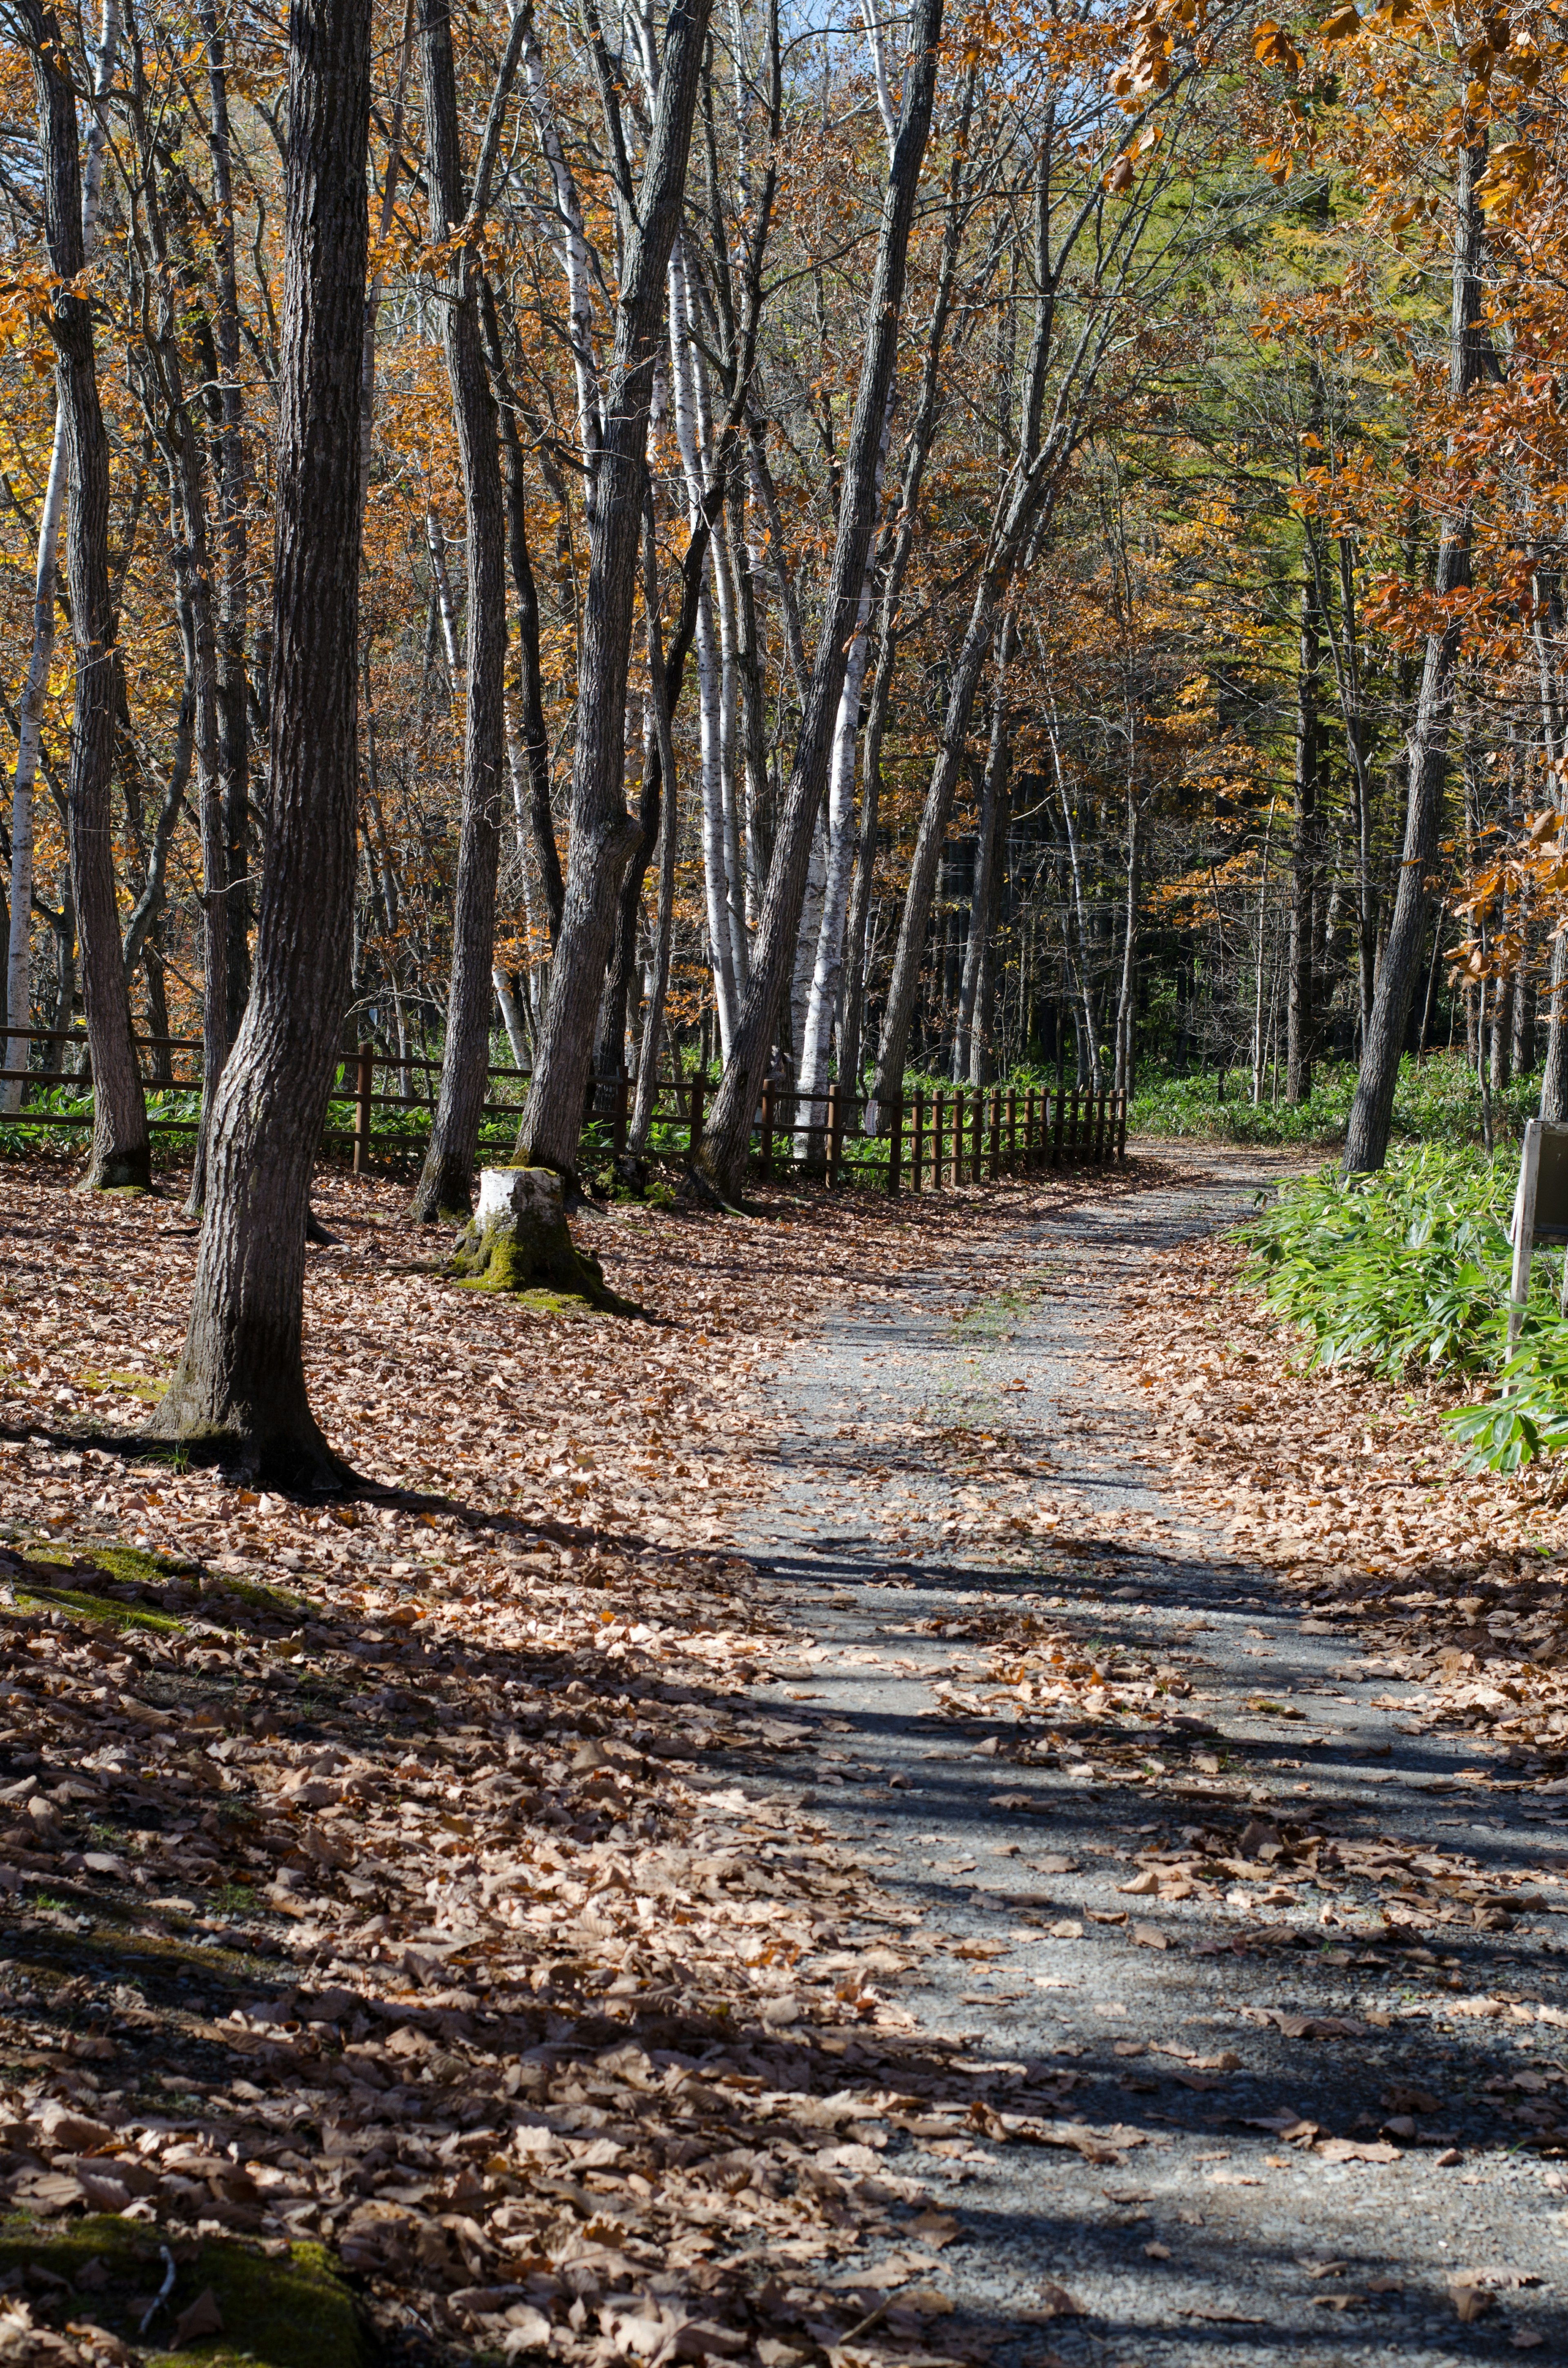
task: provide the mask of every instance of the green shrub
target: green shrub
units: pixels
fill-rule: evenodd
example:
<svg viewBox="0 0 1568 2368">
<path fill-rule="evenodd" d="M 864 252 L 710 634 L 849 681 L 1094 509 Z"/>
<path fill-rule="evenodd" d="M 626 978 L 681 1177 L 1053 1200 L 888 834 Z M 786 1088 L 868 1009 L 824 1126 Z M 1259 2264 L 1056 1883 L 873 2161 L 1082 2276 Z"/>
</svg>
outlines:
<svg viewBox="0 0 1568 2368">
<path fill-rule="evenodd" d="M 1506 1339 L 1512 1259 L 1505 1229 L 1517 1175 L 1513 1156 L 1430 1144 L 1394 1152 L 1381 1174 L 1346 1179 L 1332 1169 L 1292 1184 L 1244 1230 L 1253 1255 L 1248 1272 L 1278 1313 L 1309 1336 L 1311 1364 L 1352 1365 L 1394 1379 L 1416 1372 L 1496 1376 L 1496 1395 L 1444 1417 L 1474 1463 L 1503 1473 L 1568 1446 L 1568 1325 L 1558 1311 L 1559 1260 L 1537 1251 L 1519 1345 L 1510 1357 Z"/>
<path fill-rule="evenodd" d="M 1268 1093 L 1256 1109 L 1249 1100 L 1250 1074 L 1234 1068 L 1227 1074 L 1225 1100 L 1219 1101 L 1215 1074 L 1177 1076 L 1147 1069 L 1139 1076 L 1129 1111 L 1129 1132 L 1146 1135 L 1233 1142 L 1252 1144 L 1335 1144 L 1343 1141 L 1358 1074 L 1354 1064 L 1320 1062 L 1314 1065 L 1312 1095 L 1300 1106 L 1274 1105 Z M 1407 1055 L 1402 1064 L 1392 1119 L 1393 1142 L 1481 1143 L 1483 1133 L 1482 1106 L 1473 1071 L 1461 1054 L 1430 1053 L 1418 1062 Z M 1539 1106 L 1540 1079 L 1539 1072 L 1517 1078 L 1493 1102 L 1494 1142 L 1517 1141 Z"/>
</svg>

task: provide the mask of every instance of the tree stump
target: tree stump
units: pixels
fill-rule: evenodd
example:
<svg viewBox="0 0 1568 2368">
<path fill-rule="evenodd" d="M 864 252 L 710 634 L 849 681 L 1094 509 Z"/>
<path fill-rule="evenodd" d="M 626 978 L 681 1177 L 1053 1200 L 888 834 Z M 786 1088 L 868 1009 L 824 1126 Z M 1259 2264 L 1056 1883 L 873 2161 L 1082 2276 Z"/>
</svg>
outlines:
<svg viewBox="0 0 1568 2368">
<path fill-rule="evenodd" d="M 575 1247 L 565 1220 L 562 1178 L 543 1167 L 482 1169 L 477 1212 L 458 1239 L 450 1271 L 464 1287 L 504 1294 L 527 1295 L 540 1303 L 548 1296 L 587 1302 L 599 1308 L 628 1312 L 628 1305 L 608 1289 L 597 1257 Z"/>
</svg>

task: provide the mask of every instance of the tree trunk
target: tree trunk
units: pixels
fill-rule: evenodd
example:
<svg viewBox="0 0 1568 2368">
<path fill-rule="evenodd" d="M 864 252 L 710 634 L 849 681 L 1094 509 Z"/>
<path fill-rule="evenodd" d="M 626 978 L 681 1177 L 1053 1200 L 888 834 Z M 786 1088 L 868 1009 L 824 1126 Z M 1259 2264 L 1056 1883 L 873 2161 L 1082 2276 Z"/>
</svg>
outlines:
<svg viewBox="0 0 1568 2368">
<path fill-rule="evenodd" d="M 831 1031 L 839 1007 L 843 952 L 855 844 L 855 778 L 872 583 L 869 558 L 853 644 L 846 662 L 830 762 L 828 808 L 823 890 L 807 996 L 797 1049 L 796 1088 L 808 1099 L 795 1103 L 797 1156 L 809 1157 L 812 1145 L 811 1128 L 825 1123 Z"/>
<path fill-rule="evenodd" d="M 1133 1033 L 1137 969 L 1137 929 L 1142 850 L 1140 810 L 1134 784 L 1130 778 L 1127 788 L 1126 805 L 1128 837 L 1127 877 L 1122 950 L 1122 968 L 1118 1004 L 1113 1084 L 1115 1092 L 1131 1096 L 1133 1080 Z"/>
<path fill-rule="evenodd" d="M 1408 754 L 1408 800 L 1402 864 L 1348 1126 L 1344 1167 L 1346 1175 L 1380 1169 L 1385 1160 L 1406 1027 L 1420 966 L 1426 918 L 1426 882 L 1435 857 L 1447 771 L 1461 629 L 1457 621 L 1428 636 Z M 1477 384 L 1491 358 L 1482 315 L 1483 214 L 1475 186 L 1486 165 L 1485 133 L 1460 153 L 1453 251 L 1449 381 L 1452 399 L 1460 403 Z M 1440 600 L 1467 586 L 1470 579 L 1471 509 L 1467 502 L 1443 518 L 1433 588 Z"/>
<path fill-rule="evenodd" d="M 1311 1096 L 1313 964 L 1312 905 L 1317 848 L 1317 793 L 1321 734 L 1318 709 L 1318 674 L 1321 657 L 1320 615 L 1312 568 L 1308 564 L 1301 596 L 1301 606 L 1290 881 L 1289 977 L 1287 1006 L 1287 1103 L 1297 1107 Z"/>
<path fill-rule="evenodd" d="M 652 975 L 644 1013 L 638 1064 L 637 1087 L 629 1133 L 629 1149 L 639 1157 L 645 1150 L 656 1097 L 659 1037 L 664 1019 L 673 938 L 678 803 L 666 672 L 659 625 L 657 553 L 651 487 L 644 512 L 643 584 L 652 713 L 662 811 L 658 817 L 659 882 Z"/>
<path fill-rule="evenodd" d="M 955 1032 L 953 1077 L 979 1087 L 990 1081 L 981 1010 L 982 987 L 994 917 L 994 886 L 999 818 L 1006 803 L 1010 752 L 1006 703 L 1006 674 L 1013 646 L 1014 617 L 1011 609 L 1005 614 L 997 639 L 991 736 L 982 784 L 976 834 L 974 872 Z"/>
<path fill-rule="evenodd" d="M 68 798 L 68 833 L 94 1088 L 95 1128 L 85 1183 L 96 1190 L 147 1186 L 150 1181 L 149 1138 L 122 962 L 114 870 L 110 801 L 115 725 L 115 620 L 108 577 L 109 455 L 97 384 L 90 299 L 76 290 L 88 259 L 75 105 L 59 20 L 41 0 L 16 0 L 31 50 L 40 141 L 46 241 L 55 279 L 51 326 L 55 348 L 57 401 L 65 419 L 68 500 L 66 546 L 75 672 Z"/>
<path fill-rule="evenodd" d="M 640 203 L 630 228 L 617 311 L 616 340 L 600 416 L 588 425 L 589 571 L 578 659 L 578 726 L 574 750 L 571 842 L 561 930 L 552 962 L 551 992 L 517 1144 L 518 1160 L 574 1174 L 597 1010 L 621 881 L 639 835 L 624 803 L 624 712 L 642 518 L 648 418 L 664 302 L 665 274 L 678 223 L 711 0 L 676 0 L 670 13 Z"/>
<path fill-rule="evenodd" d="M 499 418 L 504 459 L 507 546 L 518 624 L 521 744 L 528 774 L 529 830 L 541 881 L 551 945 L 558 940 L 564 889 L 553 817 L 548 734 L 544 714 L 538 595 L 527 535 L 527 493 L 522 443 L 517 419 L 516 398 L 506 363 L 494 293 L 487 279 L 481 284 L 481 319 Z"/>
<path fill-rule="evenodd" d="M 903 106 L 884 195 L 864 357 L 846 460 L 835 541 L 822 630 L 774 850 L 749 984 L 729 1064 L 702 1143 L 702 1166 L 712 1182 L 732 1197 L 739 1191 L 745 1169 L 753 1121 L 784 994 L 790 982 L 814 826 L 822 806 L 833 734 L 875 519 L 878 470 L 896 350 L 908 245 L 934 101 L 943 0 L 916 0 L 911 23 Z"/>
<path fill-rule="evenodd" d="M 226 1035 L 232 1043 L 248 995 L 250 898 L 248 883 L 249 760 L 248 689 L 244 643 L 248 614 L 247 491 L 244 448 L 240 313 L 236 268 L 225 42 L 213 0 L 199 0 L 198 16 L 207 50 L 212 119 L 209 142 L 213 183 L 215 261 L 217 266 L 216 351 L 218 383 L 208 390 L 208 409 L 218 437 L 218 543 L 220 561 L 216 663 L 216 690 L 226 867 Z"/>
<path fill-rule="evenodd" d="M 10 1028 L 17 1032 L 7 1041 L 4 1067 L 26 1071 L 32 1049 L 25 1032 L 31 1028 L 30 924 L 34 878 L 34 796 L 42 718 L 54 645 L 58 533 L 66 478 L 66 414 L 58 401 L 51 455 L 38 533 L 31 646 L 19 714 L 17 757 L 13 776 L 9 911 L 13 918 L 8 935 L 6 973 L 6 1016 Z M 0 1086 L 0 1110 L 14 1111 L 21 1108 L 24 1087 L 18 1078 Z"/>
<path fill-rule="evenodd" d="M 149 1434 L 235 1456 L 269 1485 L 333 1486 L 345 1477 L 309 1409 L 302 1361 L 303 1269 L 311 1178 L 335 1064 L 348 967 L 356 863 L 359 405 L 368 231 L 364 189 L 369 102 L 369 0 L 295 0 L 290 15 L 284 285 L 276 472 L 277 529 L 269 666 L 270 813 L 252 991 L 219 1096 L 210 1162 L 208 1198 L 186 1345 L 168 1392 L 149 1424 Z"/>
<path fill-rule="evenodd" d="M 504 510 L 495 414 L 486 372 L 473 271 L 465 247 L 454 257 L 442 291 L 441 320 L 461 467 L 467 524 L 466 682 L 461 821 L 452 927 L 452 957 L 439 1090 L 431 1133 L 413 1201 L 413 1215 L 422 1223 L 463 1222 L 472 1212 L 474 1171 L 489 1057 L 496 881 L 505 797 L 505 684 L 506 630 Z M 418 39 L 423 69 L 433 239 L 452 241 L 467 213 L 449 0 L 419 0 Z"/>
</svg>

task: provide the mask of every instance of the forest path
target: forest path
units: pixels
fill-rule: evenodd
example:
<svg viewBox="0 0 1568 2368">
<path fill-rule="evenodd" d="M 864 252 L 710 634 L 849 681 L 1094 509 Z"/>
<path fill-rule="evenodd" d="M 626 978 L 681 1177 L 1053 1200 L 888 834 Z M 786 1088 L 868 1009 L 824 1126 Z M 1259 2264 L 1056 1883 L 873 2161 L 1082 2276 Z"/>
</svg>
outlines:
<svg viewBox="0 0 1568 2368">
<path fill-rule="evenodd" d="M 927 2034 L 962 2035 L 961 2066 L 993 2066 L 990 2108 L 1059 2113 L 1047 2145 L 892 2129 L 882 2160 L 960 2214 L 964 2234 L 940 2255 L 940 2284 L 989 2329 L 998 2362 L 1144 2363 L 1473 2360 L 1562 2338 L 1563 2175 L 1517 2148 L 1533 2100 L 1557 2089 L 1557 2036 L 1524 2000 L 1562 2007 L 1565 1986 L 1550 1926 L 1390 1932 L 1373 1884 L 1304 1867 L 1300 1827 L 1337 1840 L 1468 1855 L 1484 1881 L 1538 1861 L 1555 1809 L 1466 1801 L 1458 1773 L 1474 1743 L 1400 1733 L 1398 1692 L 1210 1533 L 1140 1456 L 1141 1407 L 1119 1344 L 1116 1308 L 1144 1252 L 1235 1222 L 1281 1163 L 1217 1152 L 1163 1162 L 1145 1190 L 1108 1186 L 1047 1219 L 960 1244 L 942 1271 L 906 1278 L 903 1297 L 834 1313 L 776 1375 L 777 1489 L 734 1533 L 794 1639 L 757 1697 L 807 1729 L 808 1764 L 778 1758 L 766 1783 L 837 1843 L 852 1842 L 906 1920 L 853 1935 L 914 1960 L 904 1975 L 876 1978 Z M 1019 1710 L 980 1681 L 1028 1619 L 1101 1668 L 1178 1671 L 1176 1693 L 1115 1711 L 1115 1684 L 1086 1718 Z M 1206 1830 L 1208 1873 L 1166 1874 L 1174 1896 L 1119 1896 L 1142 1850 L 1193 1849 Z M 1290 1702 L 1291 1725 L 1257 1702 L 1260 1681 Z M 1287 1835 L 1278 1867 L 1256 1856 L 1276 1827 Z M 1454 2018 L 1459 1998 L 1491 2000 L 1480 2019 Z M 940 2318 L 924 2323 L 925 2353 L 942 2352 Z"/>
</svg>

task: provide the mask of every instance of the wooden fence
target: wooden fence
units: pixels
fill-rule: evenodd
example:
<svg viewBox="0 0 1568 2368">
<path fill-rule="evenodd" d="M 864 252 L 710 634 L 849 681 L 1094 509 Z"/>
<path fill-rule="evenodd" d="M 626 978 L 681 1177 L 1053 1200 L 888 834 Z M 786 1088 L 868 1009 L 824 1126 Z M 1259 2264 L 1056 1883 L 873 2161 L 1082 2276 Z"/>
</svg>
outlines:
<svg viewBox="0 0 1568 2368">
<path fill-rule="evenodd" d="M 770 1078 L 764 1084 L 754 1128 L 757 1170 L 765 1180 L 792 1171 L 819 1175 L 832 1187 L 851 1179 L 880 1183 L 889 1195 L 932 1190 L 1045 1167 L 1126 1160 L 1126 1095 L 1039 1088 L 922 1090 L 885 1110 L 883 1133 L 869 1136 L 861 1130 L 869 1098 L 848 1093 L 836 1080 L 813 1096 Z M 386 1055 L 366 1042 L 339 1057 L 332 1099 L 353 1105 L 352 1128 L 327 1126 L 323 1143 L 352 1147 L 354 1172 L 369 1172 L 377 1156 L 414 1155 L 418 1144 L 403 1132 L 376 1133 L 378 1111 L 431 1112 L 439 1061 L 423 1055 Z M 717 1087 L 704 1076 L 657 1079 L 653 1119 L 685 1137 L 688 1157 L 700 1147 L 706 1105 Z M 601 1125 L 616 1156 L 626 1151 L 633 1086 L 626 1071 L 589 1080 L 586 1122 Z M 0 1115 L 0 1126 L 88 1128 L 91 1111 L 54 1112 L 34 1107 Z M 0 1080 L 91 1097 L 90 1079 L 56 1073 L 0 1069 Z M 138 1035 L 133 1040 L 142 1051 L 200 1055 L 201 1040 Z M 143 1086 L 153 1093 L 199 1093 L 199 1066 L 194 1076 L 143 1076 Z M 82 1030 L 6 1030 L 33 1042 L 84 1045 Z M 153 1133 L 194 1136 L 196 1119 L 148 1114 Z M 483 1117 L 517 1120 L 521 1103 L 485 1100 Z M 527 1083 L 529 1072 L 500 1064 L 487 1069 L 488 1080 Z M 401 1091 L 377 1090 L 377 1072 L 403 1079 Z M 428 1081 L 424 1096 L 407 1089 L 413 1071 Z"/>
</svg>

